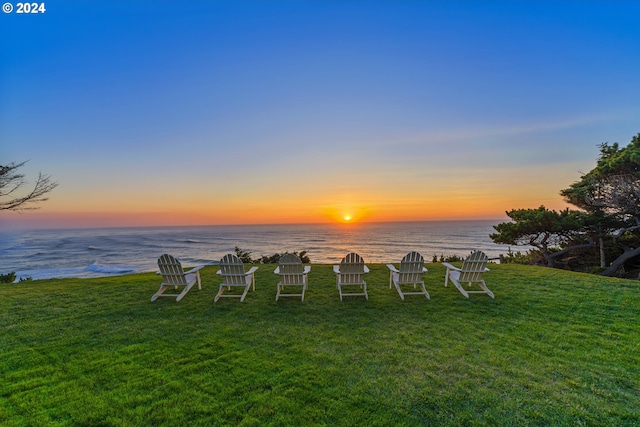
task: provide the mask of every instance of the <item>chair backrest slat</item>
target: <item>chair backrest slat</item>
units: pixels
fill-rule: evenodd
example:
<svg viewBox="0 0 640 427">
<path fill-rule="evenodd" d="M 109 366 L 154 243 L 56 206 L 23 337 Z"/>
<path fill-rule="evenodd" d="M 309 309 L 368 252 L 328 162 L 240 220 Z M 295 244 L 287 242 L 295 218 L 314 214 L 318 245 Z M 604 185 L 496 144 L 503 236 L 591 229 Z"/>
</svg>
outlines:
<svg viewBox="0 0 640 427">
<path fill-rule="evenodd" d="M 242 262 L 235 254 L 226 254 L 220 261 L 220 267 L 222 279 L 222 283 L 225 285 L 246 285 L 245 270 Z"/>
<path fill-rule="evenodd" d="M 420 253 L 414 251 L 407 254 L 401 261 L 398 280 L 399 283 L 410 283 L 410 284 L 422 282 L 422 278 L 424 265 L 424 259 Z"/>
<path fill-rule="evenodd" d="M 465 259 L 462 265 L 459 281 L 469 283 L 482 281 L 482 277 L 487 265 L 488 259 L 487 255 L 480 251 L 474 251 Z"/>
<path fill-rule="evenodd" d="M 279 269 L 280 283 L 284 285 L 293 284 L 304 284 L 304 270 L 303 265 L 299 257 L 294 254 L 284 254 L 279 261 Z"/>
<path fill-rule="evenodd" d="M 158 265 L 160 272 L 163 277 L 163 283 L 171 285 L 185 285 L 187 284 L 184 272 L 180 262 L 176 258 L 172 256 L 167 254 L 163 254 L 158 260 Z"/>
<path fill-rule="evenodd" d="M 363 259 L 357 253 L 348 253 L 342 260 L 340 266 L 340 281 L 344 284 L 364 284 L 364 273 L 365 275 L 364 266 L 365 264 Z"/>
</svg>

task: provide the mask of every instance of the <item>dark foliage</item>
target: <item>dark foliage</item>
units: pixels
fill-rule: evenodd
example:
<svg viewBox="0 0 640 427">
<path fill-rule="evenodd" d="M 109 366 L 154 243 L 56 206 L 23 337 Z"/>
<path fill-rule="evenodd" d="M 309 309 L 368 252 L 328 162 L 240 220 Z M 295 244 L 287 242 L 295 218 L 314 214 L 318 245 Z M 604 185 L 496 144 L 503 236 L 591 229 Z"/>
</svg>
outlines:
<svg viewBox="0 0 640 427">
<path fill-rule="evenodd" d="M 15 272 L 9 272 L 11 273 L 1 274 L 0 275 L 0 283 L 12 283 L 15 281 L 16 277 L 16 276 Z"/>
<path fill-rule="evenodd" d="M 495 226 L 497 233 L 491 235 L 493 242 L 517 245 L 528 245 L 536 247 L 548 266 L 583 271 L 596 272 L 606 276 L 635 274 L 640 261 L 640 133 L 633 137 L 629 145 L 623 148 L 617 143 L 604 143 L 600 145 L 600 154 L 595 168 L 582 176 L 580 180 L 560 192 L 567 202 L 581 209 L 580 211 L 565 210 L 560 212 L 550 211 L 542 206 L 537 209 L 516 209 L 506 213 L 513 221 Z M 538 262 L 532 253 L 524 257 L 511 256 L 510 261 L 528 259 L 532 262 Z"/>
<path fill-rule="evenodd" d="M 282 256 L 289 253 L 288 251 L 283 253 L 276 253 L 269 256 L 264 255 L 256 259 L 252 259 L 251 252 L 242 249 L 237 246 L 236 245 L 235 250 L 236 255 L 243 263 L 256 264 L 277 264 Z M 302 251 L 298 252 L 291 252 L 300 258 L 302 262 L 306 264 L 311 262 L 309 256 L 307 255 L 307 251 Z"/>
</svg>

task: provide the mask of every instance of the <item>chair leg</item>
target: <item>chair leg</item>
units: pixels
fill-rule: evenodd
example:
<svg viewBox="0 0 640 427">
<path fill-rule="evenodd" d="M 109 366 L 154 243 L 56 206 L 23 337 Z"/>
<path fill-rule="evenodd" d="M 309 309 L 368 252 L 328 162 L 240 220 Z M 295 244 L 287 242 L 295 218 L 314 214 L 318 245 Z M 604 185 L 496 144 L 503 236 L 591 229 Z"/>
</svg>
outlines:
<svg viewBox="0 0 640 427">
<path fill-rule="evenodd" d="M 243 302 L 249 290 L 250 286 L 248 284 L 245 288 L 243 293 L 240 298 L 240 302 Z"/>
<path fill-rule="evenodd" d="M 479 282 L 479 286 L 483 289 L 485 293 L 493 299 L 495 299 L 495 297 L 492 291 L 487 287 L 485 282 L 484 281 Z"/>
<path fill-rule="evenodd" d="M 398 293 L 399 293 L 401 300 L 405 301 L 404 300 L 405 298 L 400 286 L 398 283 L 395 283 L 395 287 L 396 287 Z"/>
<path fill-rule="evenodd" d="M 214 303 L 218 301 L 224 291 L 224 285 L 220 285 L 219 290 L 217 294 L 214 299 Z M 229 288 L 230 290 L 230 287 Z"/>
<path fill-rule="evenodd" d="M 469 295 L 460 282 L 458 282 L 452 281 L 452 282 L 461 293 L 467 298 L 469 298 Z"/>
<path fill-rule="evenodd" d="M 163 293 L 170 287 L 163 284 L 156 293 L 151 297 L 151 301 L 153 302 L 154 301 Z"/>
<path fill-rule="evenodd" d="M 426 289 L 425 285 L 423 283 L 421 286 L 426 298 L 430 300 L 430 296 Z"/>
<path fill-rule="evenodd" d="M 195 283 L 196 282 L 193 282 L 186 286 L 185 285 L 185 289 L 176 297 L 176 302 L 181 300 L 191 288 Z"/>
</svg>

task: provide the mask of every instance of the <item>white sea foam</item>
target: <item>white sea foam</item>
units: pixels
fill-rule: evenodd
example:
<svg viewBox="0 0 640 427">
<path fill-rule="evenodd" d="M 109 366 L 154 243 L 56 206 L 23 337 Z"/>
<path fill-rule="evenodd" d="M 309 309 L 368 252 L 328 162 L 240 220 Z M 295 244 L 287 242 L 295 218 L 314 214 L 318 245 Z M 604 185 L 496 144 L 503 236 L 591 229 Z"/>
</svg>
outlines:
<svg viewBox="0 0 640 427">
<path fill-rule="evenodd" d="M 34 280 L 57 278 L 87 278 L 129 274 L 142 271 L 139 267 L 124 265 L 109 265 L 94 263 L 84 267 L 58 268 L 47 268 L 20 270 L 16 272 L 16 280 L 30 278 Z"/>
<path fill-rule="evenodd" d="M 131 273 L 135 272 L 139 269 L 135 266 L 123 265 L 108 265 L 93 263 L 84 269 L 90 272 L 99 273 L 107 275 L 117 275 Z"/>
<path fill-rule="evenodd" d="M 30 278 L 34 280 L 57 278 L 77 278 L 84 277 L 83 272 L 84 268 L 45 268 L 41 269 L 34 269 L 20 270 L 16 272 L 16 280 Z"/>
</svg>

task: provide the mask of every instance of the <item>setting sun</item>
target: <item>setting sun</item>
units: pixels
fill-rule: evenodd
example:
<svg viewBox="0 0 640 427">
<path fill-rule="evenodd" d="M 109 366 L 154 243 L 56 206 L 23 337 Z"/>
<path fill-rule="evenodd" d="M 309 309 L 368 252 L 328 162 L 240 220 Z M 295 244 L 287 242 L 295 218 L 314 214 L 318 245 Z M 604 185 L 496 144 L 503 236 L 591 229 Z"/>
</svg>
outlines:
<svg viewBox="0 0 640 427">
<path fill-rule="evenodd" d="M 347 216 L 344 216 L 344 220 L 347 221 L 349 221 L 353 218 L 349 215 L 345 215 Z"/>
</svg>

